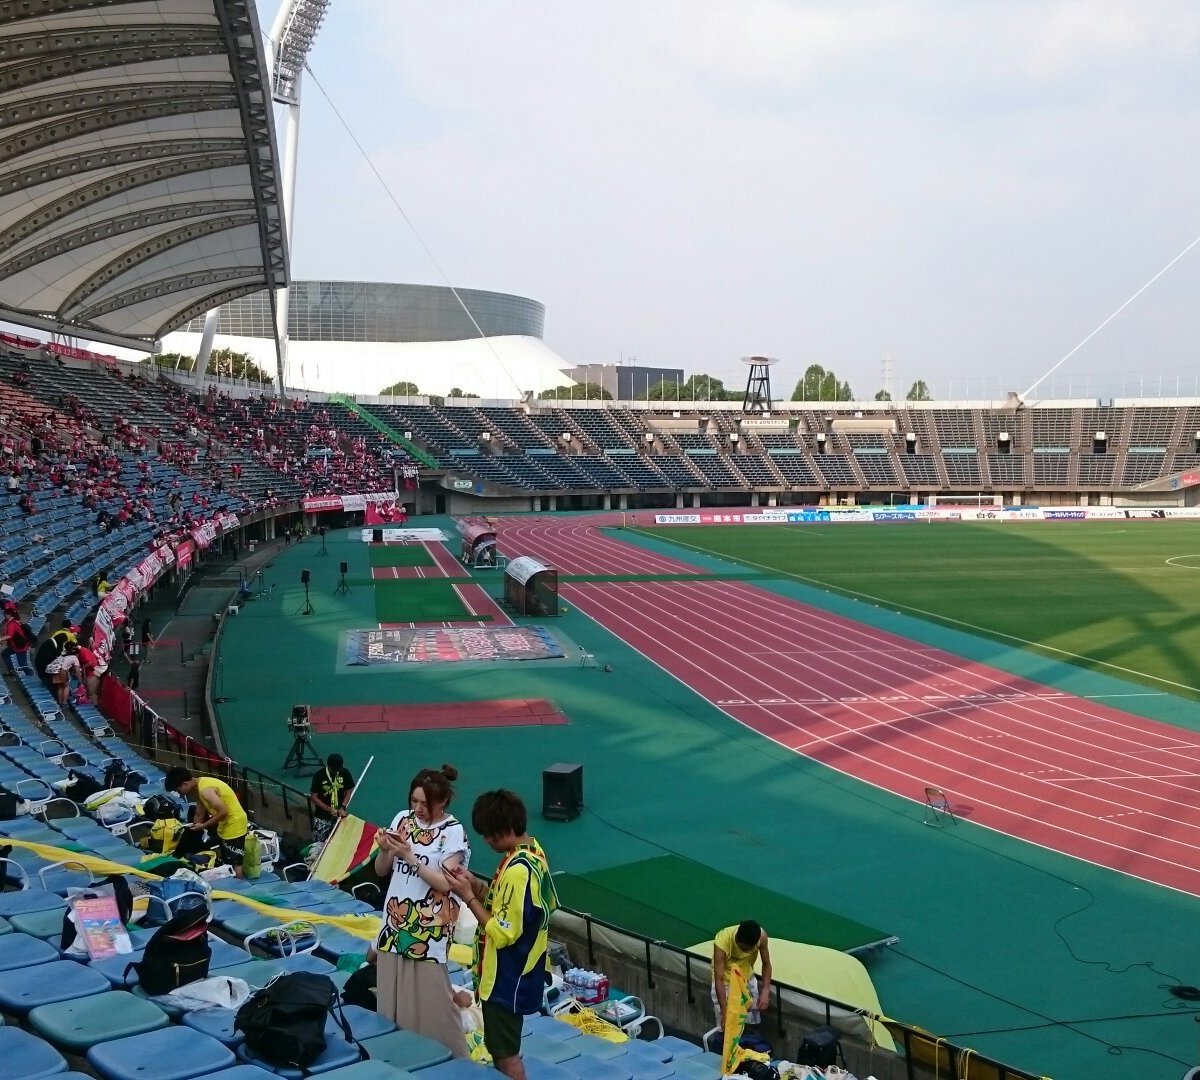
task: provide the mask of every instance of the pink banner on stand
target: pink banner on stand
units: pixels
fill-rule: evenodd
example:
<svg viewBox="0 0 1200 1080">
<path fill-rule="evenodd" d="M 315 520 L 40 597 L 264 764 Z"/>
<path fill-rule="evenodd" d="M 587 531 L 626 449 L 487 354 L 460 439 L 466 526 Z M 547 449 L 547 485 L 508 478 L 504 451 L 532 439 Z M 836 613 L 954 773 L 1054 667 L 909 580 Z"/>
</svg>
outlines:
<svg viewBox="0 0 1200 1080">
<path fill-rule="evenodd" d="M 338 495 L 318 496 L 307 497 L 301 500 L 301 507 L 303 511 L 313 513 L 339 511 L 343 510 L 343 497 Z"/>
<path fill-rule="evenodd" d="M 178 544 L 175 549 L 175 563 L 181 571 L 185 569 L 191 564 L 196 548 L 192 540 L 187 540 Z"/>
</svg>

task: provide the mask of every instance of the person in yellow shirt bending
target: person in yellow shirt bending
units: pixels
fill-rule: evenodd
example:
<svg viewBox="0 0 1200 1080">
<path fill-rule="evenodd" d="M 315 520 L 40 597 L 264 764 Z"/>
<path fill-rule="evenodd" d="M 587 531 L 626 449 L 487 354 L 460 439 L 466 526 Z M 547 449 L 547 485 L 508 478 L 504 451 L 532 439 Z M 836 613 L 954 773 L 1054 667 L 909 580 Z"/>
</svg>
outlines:
<svg viewBox="0 0 1200 1080">
<path fill-rule="evenodd" d="M 769 1006 L 772 971 L 767 934 L 756 921 L 746 920 L 737 925 L 724 928 L 715 935 L 712 970 L 713 978 L 712 997 L 716 1010 L 717 1026 L 723 1029 L 728 1001 L 729 973 L 732 967 L 740 968 L 749 987 L 751 1007 L 747 1017 L 747 1024 L 759 1024 L 759 1014 Z M 761 979 L 755 977 L 754 968 L 761 958 Z"/>
<path fill-rule="evenodd" d="M 215 829 L 221 861 L 232 866 L 237 877 L 244 877 L 245 838 L 249 827 L 248 817 L 236 794 L 226 783 L 213 777 L 196 777 L 186 768 L 176 766 L 167 771 L 163 786 L 196 803 L 195 820 L 187 827 L 194 832 Z"/>
</svg>

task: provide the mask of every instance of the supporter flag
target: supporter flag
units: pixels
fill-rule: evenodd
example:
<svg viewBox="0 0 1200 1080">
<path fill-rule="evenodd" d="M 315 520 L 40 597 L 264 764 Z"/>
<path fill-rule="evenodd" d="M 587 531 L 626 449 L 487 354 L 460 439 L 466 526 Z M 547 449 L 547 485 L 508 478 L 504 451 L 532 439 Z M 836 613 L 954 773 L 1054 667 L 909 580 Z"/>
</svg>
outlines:
<svg viewBox="0 0 1200 1080">
<path fill-rule="evenodd" d="M 378 827 L 352 815 L 338 820 L 329 838 L 324 845 L 311 872 L 312 878 L 336 884 L 374 858 L 377 851 L 375 840 Z"/>
<path fill-rule="evenodd" d="M 740 1043 L 750 1005 L 749 985 L 744 972 L 737 965 L 731 965 L 727 968 L 728 978 L 722 1057 L 724 1074 L 731 1075 L 736 1074 L 738 1066 L 744 1055 Z"/>
</svg>

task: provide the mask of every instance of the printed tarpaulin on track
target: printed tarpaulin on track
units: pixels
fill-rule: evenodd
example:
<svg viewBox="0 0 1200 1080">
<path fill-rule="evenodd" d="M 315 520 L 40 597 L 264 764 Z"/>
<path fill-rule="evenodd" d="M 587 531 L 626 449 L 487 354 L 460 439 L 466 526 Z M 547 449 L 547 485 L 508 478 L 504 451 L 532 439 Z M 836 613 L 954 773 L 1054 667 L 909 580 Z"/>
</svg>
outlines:
<svg viewBox="0 0 1200 1080">
<path fill-rule="evenodd" d="M 533 660 L 565 657 L 565 652 L 548 629 L 535 626 L 501 627 L 378 629 L 349 631 L 346 640 L 346 661 L 351 667 L 412 662 L 421 663 L 481 660 Z"/>
</svg>

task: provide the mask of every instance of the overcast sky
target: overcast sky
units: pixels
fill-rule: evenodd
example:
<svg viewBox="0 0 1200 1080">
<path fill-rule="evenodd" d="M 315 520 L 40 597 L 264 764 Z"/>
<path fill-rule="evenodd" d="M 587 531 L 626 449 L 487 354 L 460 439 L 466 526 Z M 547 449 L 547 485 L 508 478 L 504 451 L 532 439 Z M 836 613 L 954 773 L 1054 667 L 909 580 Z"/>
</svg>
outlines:
<svg viewBox="0 0 1200 1080">
<path fill-rule="evenodd" d="M 312 70 L 350 123 L 453 284 L 528 295 L 547 305 L 545 341 L 570 363 L 642 362 L 745 381 L 739 358 L 756 352 L 780 358 L 774 388 L 787 394 L 808 363 L 831 367 L 864 398 L 881 388 L 883 357 L 892 354 L 897 396 L 922 377 L 938 397 L 989 397 L 1028 386 L 1200 233 L 1200 8 L 1193 3 L 956 0 L 952 3 L 643 0 L 414 3 L 409 0 L 334 0 L 311 57 Z M 297 277 L 443 283 L 311 81 L 305 87 L 293 269 Z M 1200 391 L 1199 246 L 1060 370 L 1053 396 Z M 275 6 L 262 0 L 268 27 Z"/>
</svg>

